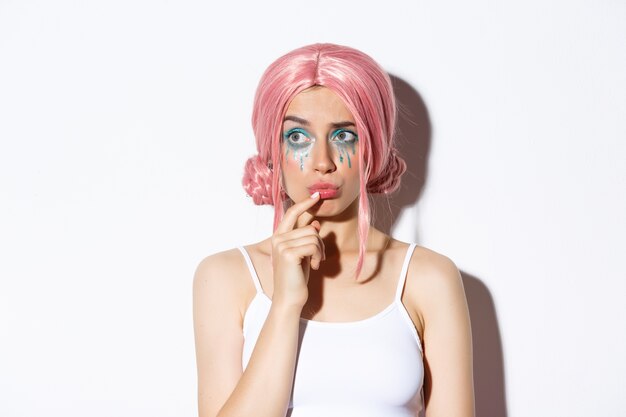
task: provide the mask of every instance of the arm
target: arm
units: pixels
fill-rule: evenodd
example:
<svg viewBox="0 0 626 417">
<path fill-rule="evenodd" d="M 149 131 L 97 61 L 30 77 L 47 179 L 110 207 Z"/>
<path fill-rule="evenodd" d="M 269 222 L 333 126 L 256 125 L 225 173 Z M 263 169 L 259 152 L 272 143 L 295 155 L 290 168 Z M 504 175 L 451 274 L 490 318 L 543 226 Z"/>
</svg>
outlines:
<svg viewBox="0 0 626 417">
<path fill-rule="evenodd" d="M 243 342 L 241 323 L 242 318 L 239 308 L 241 296 L 233 283 L 239 281 L 227 278 L 238 271 L 232 266 L 243 260 L 234 258 L 240 253 L 231 252 L 211 256 L 202 261 L 196 270 L 193 289 L 194 305 L 194 323 L 198 377 L 198 408 L 200 417 L 229 416 L 284 416 L 287 410 L 294 370 L 299 328 L 299 311 L 272 307 L 245 372 L 243 372 L 241 363 Z"/>
<path fill-rule="evenodd" d="M 425 387 L 426 417 L 474 417 L 473 360 L 471 330 L 468 308 L 461 276 L 457 267 L 450 259 L 442 255 L 433 253 L 426 262 L 422 262 L 413 272 L 420 275 L 420 290 L 423 295 L 420 300 L 424 323 Z"/>
<path fill-rule="evenodd" d="M 194 279 L 194 324 L 198 373 L 198 403 L 200 417 L 224 417 L 239 416 L 284 417 L 287 411 L 293 381 L 299 336 L 299 321 L 302 308 L 308 297 L 307 285 L 310 268 L 318 269 L 323 256 L 323 244 L 319 236 L 319 222 L 302 215 L 321 198 L 317 192 L 312 198 L 294 205 L 288 209 L 272 238 L 272 265 L 274 285 L 272 306 L 258 338 L 246 370 L 242 371 L 241 359 L 243 347 L 242 324 L 241 304 L 243 297 L 238 289 L 236 277 L 244 273 L 237 270 L 236 265 L 244 263 L 239 254 L 232 251 L 208 257 L 198 266 Z"/>
<path fill-rule="evenodd" d="M 228 274 L 232 272 L 232 267 L 228 269 L 228 260 L 227 253 L 210 256 L 204 259 L 196 269 L 193 284 L 193 312 L 198 384 L 198 408 L 200 417 L 216 416 L 219 410 L 234 388 L 242 372 L 241 360 L 243 337 L 238 329 L 241 319 L 235 299 L 236 293 L 231 286 L 226 286 L 226 280 L 220 279 L 219 269 L 226 266 L 224 272 Z"/>
</svg>

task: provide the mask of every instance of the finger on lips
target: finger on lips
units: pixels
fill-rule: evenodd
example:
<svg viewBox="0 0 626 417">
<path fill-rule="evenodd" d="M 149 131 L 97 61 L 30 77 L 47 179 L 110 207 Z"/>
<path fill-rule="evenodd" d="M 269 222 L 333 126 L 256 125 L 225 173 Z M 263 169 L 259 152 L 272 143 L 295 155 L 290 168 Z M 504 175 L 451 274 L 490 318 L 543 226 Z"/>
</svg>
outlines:
<svg viewBox="0 0 626 417">
<path fill-rule="evenodd" d="M 286 211 L 283 220 L 280 224 L 278 228 L 282 234 L 283 233 L 293 229 L 301 215 L 307 210 L 312 207 L 319 201 L 320 197 L 319 191 L 310 196 L 311 197 L 293 205 Z"/>
</svg>

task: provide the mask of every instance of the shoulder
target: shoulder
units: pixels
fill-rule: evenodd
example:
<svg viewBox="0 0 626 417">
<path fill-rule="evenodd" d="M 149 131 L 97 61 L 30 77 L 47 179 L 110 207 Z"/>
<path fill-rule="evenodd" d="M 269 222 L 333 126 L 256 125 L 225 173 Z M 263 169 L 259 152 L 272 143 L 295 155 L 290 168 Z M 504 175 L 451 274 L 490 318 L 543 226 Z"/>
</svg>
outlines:
<svg viewBox="0 0 626 417">
<path fill-rule="evenodd" d="M 212 254 L 207 256 L 200 261 L 195 272 L 205 272 L 217 268 L 230 268 L 234 265 L 242 264 L 244 260 L 242 253 L 238 248 L 234 248 Z"/>
<path fill-rule="evenodd" d="M 445 286 L 456 285 L 460 279 L 460 275 L 459 270 L 453 260 L 446 256 L 431 249 L 421 246 L 416 246 L 409 263 L 408 277 L 413 280 L 426 281 L 422 284 L 447 287 Z"/>
<path fill-rule="evenodd" d="M 194 285 L 203 284 L 210 284 L 214 281 L 229 281 L 220 277 L 227 275 L 238 275 L 237 273 L 241 271 L 245 261 L 242 254 L 237 248 L 228 250 L 210 255 L 202 259 L 196 268 L 194 275 Z"/>
<path fill-rule="evenodd" d="M 416 246 L 409 263 L 405 290 L 408 294 L 409 303 L 419 317 L 422 322 L 426 322 L 428 318 L 440 313 L 442 309 L 447 309 L 451 307 L 465 304 L 465 296 L 461 274 L 453 260 L 442 254 L 422 246 Z"/>
<path fill-rule="evenodd" d="M 210 305 L 223 309 L 236 309 L 243 312 L 248 300 L 255 291 L 242 253 L 236 248 L 228 250 L 210 255 L 202 259 L 196 267 L 193 279 L 193 289 L 194 307 L 199 308 L 204 308 Z"/>
<path fill-rule="evenodd" d="M 252 277 L 243 254 L 237 247 L 207 256 L 200 261 L 195 270 L 193 282 L 194 294 L 200 291 L 221 293 L 224 297 L 232 295 L 238 299 L 241 304 L 245 305 L 254 295 L 256 291 Z M 270 238 L 245 246 L 244 248 L 250 258 L 255 269 L 258 267 L 258 260 L 264 257 L 269 259 Z"/>
<path fill-rule="evenodd" d="M 431 249 L 415 244 L 415 248 L 410 256 L 407 274 L 407 281 L 423 280 L 428 276 L 442 284 L 446 282 L 454 281 L 459 275 L 459 271 L 454 262 L 448 257 Z M 397 261 L 405 260 L 410 243 L 400 241 L 392 238 L 389 245 L 389 252 L 392 253 Z"/>
</svg>

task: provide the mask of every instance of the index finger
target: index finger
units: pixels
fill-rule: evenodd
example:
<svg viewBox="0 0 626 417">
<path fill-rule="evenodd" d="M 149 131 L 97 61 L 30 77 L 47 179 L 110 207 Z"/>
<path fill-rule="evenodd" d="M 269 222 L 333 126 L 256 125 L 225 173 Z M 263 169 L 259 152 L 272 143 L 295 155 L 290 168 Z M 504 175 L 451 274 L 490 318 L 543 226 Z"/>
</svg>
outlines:
<svg viewBox="0 0 626 417">
<path fill-rule="evenodd" d="M 279 233 L 284 233 L 289 231 L 293 229 L 300 215 L 310 208 L 314 206 L 320 199 L 320 192 L 315 192 L 311 197 L 304 200 L 298 203 L 296 203 L 287 210 L 282 220 L 275 231 Z"/>
</svg>

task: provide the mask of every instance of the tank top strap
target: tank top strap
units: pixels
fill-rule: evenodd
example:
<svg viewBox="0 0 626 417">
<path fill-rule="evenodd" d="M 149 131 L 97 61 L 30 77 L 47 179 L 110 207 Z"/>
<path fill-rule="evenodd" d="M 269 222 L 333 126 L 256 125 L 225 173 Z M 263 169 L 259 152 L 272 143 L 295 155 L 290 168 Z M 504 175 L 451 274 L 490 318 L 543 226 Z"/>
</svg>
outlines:
<svg viewBox="0 0 626 417">
<path fill-rule="evenodd" d="M 238 248 L 242 254 L 244 258 L 248 268 L 255 287 L 258 293 L 263 293 L 263 290 L 261 286 L 260 281 L 253 265 L 250 257 L 245 247 L 241 246 Z"/>
<path fill-rule="evenodd" d="M 402 295 L 406 279 L 408 268 L 410 262 L 411 256 L 414 250 L 417 245 L 416 243 L 411 243 L 408 248 L 405 256 L 401 272 L 398 280 L 398 284 L 396 292 L 395 300 L 401 300 Z"/>
</svg>

